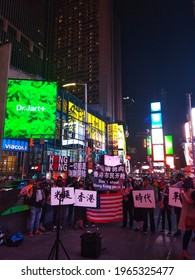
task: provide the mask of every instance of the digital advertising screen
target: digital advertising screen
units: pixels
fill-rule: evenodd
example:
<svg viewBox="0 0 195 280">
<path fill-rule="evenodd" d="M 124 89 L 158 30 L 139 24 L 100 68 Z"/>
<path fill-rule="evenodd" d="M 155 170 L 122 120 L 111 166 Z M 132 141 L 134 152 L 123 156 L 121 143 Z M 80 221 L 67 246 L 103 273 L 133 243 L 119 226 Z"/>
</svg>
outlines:
<svg viewBox="0 0 195 280">
<path fill-rule="evenodd" d="M 56 106 L 57 90 L 57 86 L 56 82 L 52 82 L 36 80 L 22 80 L 8 79 L 8 85 L 5 116 L 4 129 L 4 138 L 38 138 L 43 137 L 47 139 L 50 139 L 54 138 L 56 122 Z"/>
<path fill-rule="evenodd" d="M 154 128 L 162 128 L 162 114 L 160 113 L 152 113 L 151 116 L 151 127 Z"/>
<path fill-rule="evenodd" d="M 161 111 L 161 103 L 159 102 L 153 102 L 149 105 L 151 106 L 151 112 L 156 112 Z"/>
<path fill-rule="evenodd" d="M 153 161 L 164 161 L 164 146 L 162 145 L 152 145 L 153 151 Z"/>
<path fill-rule="evenodd" d="M 152 129 L 151 132 L 152 140 L 152 144 L 162 144 L 164 143 L 163 134 L 163 130 L 161 129 Z"/>
<path fill-rule="evenodd" d="M 165 154 L 168 155 L 172 155 L 173 153 L 173 140 L 171 135 L 167 135 L 169 136 L 165 136 Z"/>
<path fill-rule="evenodd" d="M 146 139 L 146 145 L 147 151 L 147 155 L 151 156 L 152 154 L 152 145 L 151 136 L 148 136 Z"/>
</svg>

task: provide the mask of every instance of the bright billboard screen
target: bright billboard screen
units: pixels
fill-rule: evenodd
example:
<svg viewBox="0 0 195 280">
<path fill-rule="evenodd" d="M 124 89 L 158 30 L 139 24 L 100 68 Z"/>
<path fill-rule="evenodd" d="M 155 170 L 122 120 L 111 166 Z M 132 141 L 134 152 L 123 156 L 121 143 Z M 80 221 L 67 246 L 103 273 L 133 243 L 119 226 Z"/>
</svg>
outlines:
<svg viewBox="0 0 195 280">
<path fill-rule="evenodd" d="M 170 166 L 171 169 L 174 169 L 175 165 L 174 164 L 174 157 L 172 156 L 166 156 L 166 164 Z"/>
<path fill-rule="evenodd" d="M 153 145 L 153 161 L 164 161 L 164 149 L 163 145 Z"/>
<path fill-rule="evenodd" d="M 147 150 L 147 155 L 151 156 L 152 154 L 152 147 L 151 136 L 149 136 L 146 138 Z"/>
<path fill-rule="evenodd" d="M 165 136 L 165 154 L 168 155 L 172 155 L 173 153 L 173 140 L 171 135 L 167 136 Z"/>
<path fill-rule="evenodd" d="M 164 143 L 163 138 L 163 130 L 161 129 L 153 129 L 151 130 L 152 140 L 152 144 L 162 144 Z"/>
<path fill-rule="evenodd" d="M 38 138 L 42 137 L 50 139 L 50 138 L 54 138 L 55 131 L 56 117 L 56 103 L 57 87 L 56 82 L 40 81 L 36 80 L 14 80 L 10 79 L 8 82 L 8 86 L 6 106 L 6 110 L 4 128 L 4 138 Z"/>
<path fill-rule="evenodd" d="M 160 113 L 152 113 L 151 116 L 151 127 L 154 128 L 162 128 L 162 114 Z"/>
<path fill-rule="evenodd" d="M 154 102 L 152 103 L 151 104 L 151 112 L 154 112 L 161 111 L 161 103 L 159 102 Z"/>
</svg>

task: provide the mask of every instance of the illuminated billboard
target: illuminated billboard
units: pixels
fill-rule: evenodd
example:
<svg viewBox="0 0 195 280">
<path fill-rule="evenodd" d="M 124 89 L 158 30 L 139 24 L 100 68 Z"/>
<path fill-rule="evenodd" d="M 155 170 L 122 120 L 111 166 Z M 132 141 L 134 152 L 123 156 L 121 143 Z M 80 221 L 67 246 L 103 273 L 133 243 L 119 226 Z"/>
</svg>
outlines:
<svg viewBox="0 0 195 280">
<path fill-rule="evenodd" d="M 6 107 L 5 119 L 4 128 L 4 138 L 40 138 L 42 135 L 45 138 L 54 138 L 55 131 L 56 117 L 56 105 L 57 87 L 56 82 L 52 82 L 36 80 L 18 80 L 8 79 L 8 85 Z"/>
<path fill-rule="evenodd" d="M 73 122 L 65 123 L 64 126 L 62 138 L 62 145 L 66 145 L 79 144 L 83 146 L 84 148 L 85 144 L 85 126 L 81 123 L 77 121 L 78 122 Z"/>
<path fill-rule="evenodd" d="M 152 113 L 151 116 L 151 127 L 154 128 L 162 128 L 162 114 L 160 113 Z"/>
<path fill-rule="evenodd" d="M 109 124 L 107 125 L 108 135 L 108 154 L 113 156 L 117 156 L 118 154 L 118 124 L 116 123 L 111 123 L 113 124 Z"/>
<path fill-rule="evenodd" d="M 153 161 L 164 161 L 164 146 L 162 145 L 153 145 Z"/>
<path fill-rule="evenodd" d="M 165 136 L 165 154 L 168 155 L 172 155 L 173 153 L 173 140 L 171 135 L 167 136 Z"/>
<path fill-rule="evenodd" d="M 28 141 L 19 140 L 13 139 L 3 139 L 2 144 L 2 150 L 12 151 L 21 152 L 27 152 L 28 150 Z"/>
<path fill-rule="evenodd" d="M 166 156 L 166 164 L 169 165 L 170 168 L 173 169 L 175 168 L 174 161 L 174 157 L 172 156 Z"/>
<path fill-rule="evenodd" d="M 183 145 L 184 150 L 184 154 L 186 162 L 186 165 L 191 166 L 193 166 L 193 157 L 192 144 L 190 143 L 184 143 L 184 147 Z"/>
<path fill-rule="evenodd" d="M 146 145 L 147 151 L 147 155 L 151 156 L 152 154 L 152 149 L 151 136 L 148 136 L 146 139 Z"/>
<path fill-rule="evenodd" d="M 104 150 L 105 150 L 106 140 L 106 135 L 105 137 L 106 130 L 106 126 L 105 122 L 88 112 L 87 113 L 87 133 L 89 138 L 95 140 L 99 145 L 99 149 Z M 72 123 L 80 121 L 78 122 L 85 124 L 85 112 L 84 110 L 73 103 L 69 101 L 68 104 L 68 122 Z"/>
<path fill-rule="evenodd" d="M 159 102 L 152 102 L 151 105 L 151 112 L 156 112 L 161 111 L 161 103 Z"/>
<path fill-rule="evenodd" d="M 151 132 L 152 140 L 152 144 L 162 144 L 164 143 L 163 138 L 163 131 L 160 127 L 159 129 L 152 129 Z"/>
<path fill-rule="evenodd" d="M 186 122 L 184 126 L 184 130 L 185 134 L 186 142 L 192 142 L 192 140 L 190 128 L 190 123 L 188 122 Z"/>
<path fill-rule="evenodd" d="M 116 156 L 114 156 L 104 155 L 104 165 L 109 166 L 115 166 L 120 165 L 120 157 Z"/>
<path fill-rule="evenodd" d="M 195 136 L 195 128 L 194 130 L 195 126 L 195 108 L 192 108 L 191 111 L 192 124 L 192 128 L 193 136 Z"/>
</svg>

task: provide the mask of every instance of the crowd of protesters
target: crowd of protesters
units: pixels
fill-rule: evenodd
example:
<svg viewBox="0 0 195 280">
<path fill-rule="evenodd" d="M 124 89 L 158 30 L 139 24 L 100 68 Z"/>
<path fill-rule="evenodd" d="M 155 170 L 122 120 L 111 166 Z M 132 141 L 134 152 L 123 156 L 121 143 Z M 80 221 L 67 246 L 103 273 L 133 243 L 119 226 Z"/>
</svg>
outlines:
<svg viewBox="0 0 195 280">
<path fill-rule="evenodd" d="M 189 258 L 187 251 L 190 240 L 195 241 L 195 228 L 185 226 L 186 215 L 190 214 L 195 217 L 195 189 L 193 179 L 178 173 L 175 177 L 168 180 L 162 176 L 160 178 L 149 176 L 145 176 L 138 178 L 134 178 L 131 176 L 127 176 L 120 190 L 123 196 L 123 219 L 121 228 L 129 228 L 138 232 L 146 233 L 150 232 L 152 234 L 157 233 L 170 236 L 179 237 L 183 231 L 182 256 L 185 260 Z M 46 230 L 56 231 L 58 226 L 62 229 L 69 227 L 76 229 L 83 229 L 88 226 L 89 222 L 87 220 L 85 207 L 74 206 L 74 204 L 58 206 L 51 205 L 51 189 L 58 187 L 71 187 L 75 189 L 94 190 L 93 181 L 75 177 L 63 179 L 61 175 L 56 178 L 47 179 L 45 178 L 31 179 L 28 185 L 20 191 L 20 195 L 24 195 L 27 203 L 30 209 L 27 227 L 28 237 L 41 234 Z M 154 190 L 155 204 L 155 208 L 134 207 L 133 190 Z M 181 203 L 183 207 L 178 207 L 169 205 L 169 187 L 174 187 L 179 189 Z M 52 218 L 52 222 L 48 225 L 46 221 L 48 213 Z M 177 225 L 174 233 L 173 224 Z"/>
<path fill-rule="evenodd" d="M 177 237 L 181 235 L 183 230 L 182 254 L 182 258 L 189 259 L 187 250 L 189 245 L 190 240 L 195 241 L 195 224 L 190 226 L 186 224 L 186 216 L 195 217 L 195 187 L 193 179 L 187 175 L 186 177 L 182 174 L 177 174 L 174 179 L 165 180 L 164 176 L 158 179 L 147 176 L 142 177 L 144 178 L 134 179 L 131 177 L 127 178 L 123 187 L 123 223 L 121 227 L 127 227 L 128 222 L 131 230 L 133 227 L 133 223 L 135 223 L 134 230 L 138 232 L 147 233 L 149 227 L 152 234 L 156 232 L 161 224 L 161 228 L 159 233 L 164 235 L 167 231 L 167 235 Z M 133 202 L 132 193 L 135 189 L 140 191 L 145 190 L 154 190 L 155 194 L 156 206 L 155 208 L 135 208 Z M 182 207 L 173 206 L 169 205 L 169 187 L 174 187 L 179 189 L 181 203 Z M 172 219 L 175 219 L 176 230 L 173 234 L 172 229 L 173 222 Z M 159 211 L 157 221 L 155 224 L 155 210 Z M 167 223 L 168 229 L 165 228 Z M 194 230 L 194 236 L 192 236 Z"/>
<path fill-rule="evenodd" d="M 75 177 L 69 178 L 64 179 L 62 176 L 58 176 L 56 179 L 52 178 L 48 180 L 45 178 L 31 179 L 28 185 L 21 190 L 19 196 L 25 196 L 25 203 L 29 205 L 30 213 L 27 226 L 28 236 L 31 237 L 38 234 L 42 234 L 45 230 L 49 230 L 56 231 L 58 226 L 60 227 L 60 230 L 66 229 L 67 227 L 71 227 L 75 229 L 83 229 L 88 226 L 89 223 L 86 218 L 86 207 L 74 206 L 74 204 L 62 205 L 51 205 L 51 189 L 57 187 L 62 188 L 61 195 L 63 191 L 63 188 L 67 187 L 77 189 L 95 190 L 94 189 L 92 180 L 87 180 L 85 185 L 84 179 Z M 46 223 L 49 214 L 52 222 Z M 94 225 L 92 222 L 92 226 Z"/>
</svg>

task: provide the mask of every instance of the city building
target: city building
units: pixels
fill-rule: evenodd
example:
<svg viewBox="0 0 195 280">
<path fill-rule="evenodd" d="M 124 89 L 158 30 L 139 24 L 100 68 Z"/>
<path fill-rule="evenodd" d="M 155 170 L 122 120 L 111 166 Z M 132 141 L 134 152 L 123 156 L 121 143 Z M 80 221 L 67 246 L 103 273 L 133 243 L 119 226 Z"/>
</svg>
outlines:
<svg viewBox="0 0 195 280">
<path fill-rule="evenodd" d="M 122 110 L 121 70 L 120 63 L 120 47 L 119 26 L 114 7 L 115 0 L 97 1 L 73 1 L 37 0 L 32 2 L 15 0 L 11 1 L 1 0 L 0 5 L 0 60 L 1 64 L 0 75 L 1 82 L 0 87 L 1 96 L 0 121 L 0 169 L 20 177 L 24 162 L 28 160 L 27 153 L 2 149 L 4 142 L 4 123 L 7 116 L 6 107 L 8 84 L 10 79 L 25 80 L 55 81 L 58 87 L 56 118 L 56 130 L 54 134 L 55 141 L 51 138 L 45 147 L 53 146 L 50 151 L 57 147 L 54 151 L 62 153 L 62 133 L 65 123 L 68 123 L 68 114 L 65 116 L 59 112 L 59 105 L 64 102 L 65 91 L 60 89 L 65 84 L 70 82 L 87 83 L 87 90 L 89 117 L 91 109 L 94 116 L 98 115 L 99 119 L 104 119 L 105 123 L 114 127 L 123 120 Z M 112 128 L 109 132 L 111 141 L 107 144 L 107 128 L 104 127 L 104 140 L 98 141 L 96 132 L 95 138 L 91 137 L 93 147 L 100 153 L 105 152 L 109 146 L 109 155 L 117 155 L 116 142 L 114 147 L 111 138 Z M 84 106 L 84 94 L 83 85 L 67 89 L 67 94 L 77 97 L 83 103 L 80 107 Z M 29 142 L 30 136 L 15 138 L 15 140 L 23 140 Z M 92 120 L 87 120 L 88 130 L 93 126 Z M 122 158 L 123 149 L 120 143 L 120 154 Z M 86 126 L 86 120 L 79 126 Z M 81 150 L 80 158 L 84 157 Z M 44 135 L 39 135 L 39 138 L 44 138 Z M 33 163 L 37 163 L 35 157 Z M 26 148 L 25 143 L 22 147 Z"/>
<path fill-rule="evenodd" d="M 59 86 L 69 83 L 81 81 L 88 84 L 88 102 L 95 109 L 111 121 L 119 120 L 123 120 L 122 111 L 122 100 L 121 77 L 120 40 L 119 25 L 114 7 L 115 1 L 111 0 L 71 0 L 73 1 L 66 0 L 62 1 L 54 0 L 52 8 L 53 14 L 53 20 L 51 26 L 51 79 L 57 81 Z M 78 86 L 73 89 L 72 87 L 69 89 L 71 93 L 83 99 L 83 88 Z"/>
</svg>

